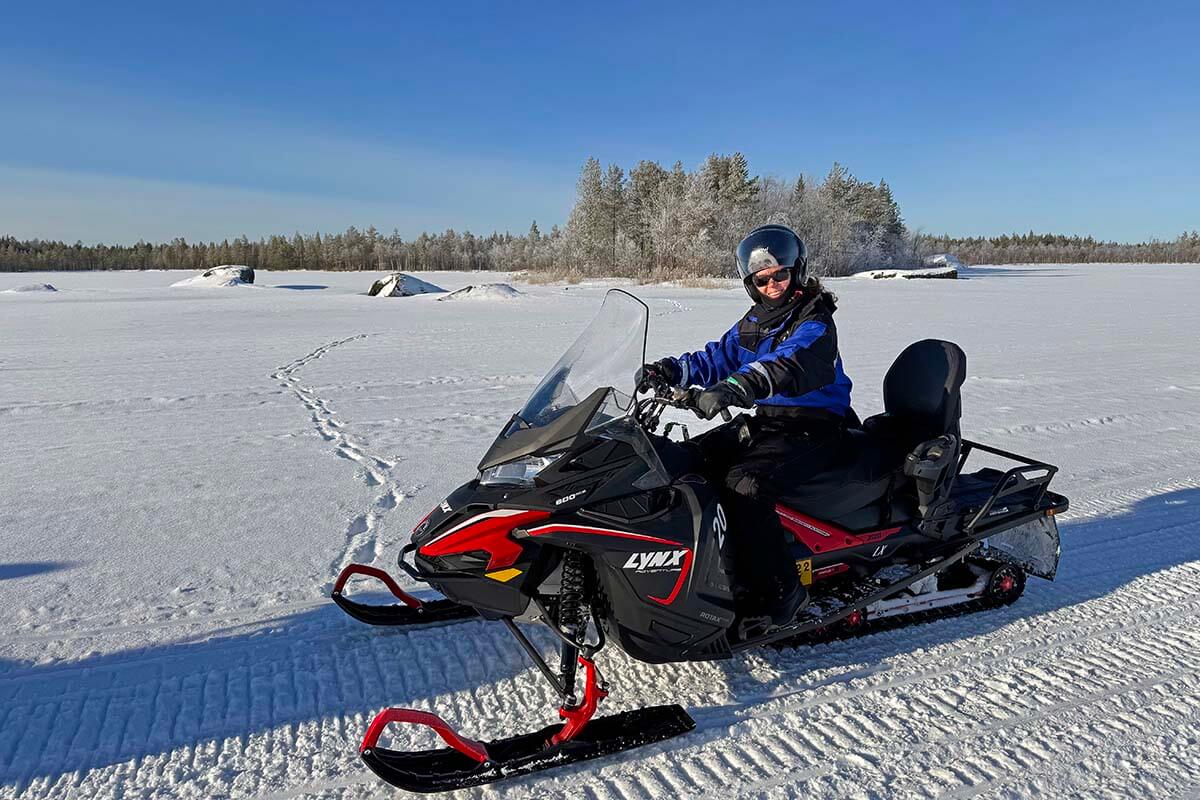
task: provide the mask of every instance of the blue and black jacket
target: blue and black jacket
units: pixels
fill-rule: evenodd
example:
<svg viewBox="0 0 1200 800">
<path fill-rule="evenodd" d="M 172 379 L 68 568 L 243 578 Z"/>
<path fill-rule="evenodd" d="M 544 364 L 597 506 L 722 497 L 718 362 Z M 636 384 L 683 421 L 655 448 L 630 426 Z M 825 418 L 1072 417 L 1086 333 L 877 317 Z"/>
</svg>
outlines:
<svg viewBox="0 0 1200 800">
<path fill-rule="evenodd" d="M 823 292 L 812 298 L 802 294 L 782 308 L 773 309 L 758 303 L 718 341 L 707 344 L 703 351 L 685 353 L 675 359 L 681 373 L 680 385 L 710 387 L 731 377 L 754 398 L 759 414 L 835 420 L 846 419 L 850 411 L 851 382 L 843 370 L 832 316 L 837 307 L 831 294 Z"/>
</svg>

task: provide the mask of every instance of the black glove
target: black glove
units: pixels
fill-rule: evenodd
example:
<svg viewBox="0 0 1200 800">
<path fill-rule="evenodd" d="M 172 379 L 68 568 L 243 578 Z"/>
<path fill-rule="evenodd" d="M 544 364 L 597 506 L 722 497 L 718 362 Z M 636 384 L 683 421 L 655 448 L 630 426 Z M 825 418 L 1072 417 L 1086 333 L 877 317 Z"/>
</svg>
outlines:
<svg viewBox="0 0 1200 800">
<path fill-rule="evenodd" d="M 743 408 L 749 408 L 753 406 L 754 399 L 749 388 L 732 375 L 724 381 L 713 386 L 700 393 L 695 400 L 695 407 L 696 413 L 705 419 L 710 420 L 723 411 L 732 406 Z"/>
<path fill-rule="evenodd" d="M 677 386 L 682 376 L 682 372 L 677 362 L 672 358 L 665 358 L 655 362 L 644 364 L 635 375 L 635 384 L 637 391 L 642 392 L 661 387 Z"/>
</svg>

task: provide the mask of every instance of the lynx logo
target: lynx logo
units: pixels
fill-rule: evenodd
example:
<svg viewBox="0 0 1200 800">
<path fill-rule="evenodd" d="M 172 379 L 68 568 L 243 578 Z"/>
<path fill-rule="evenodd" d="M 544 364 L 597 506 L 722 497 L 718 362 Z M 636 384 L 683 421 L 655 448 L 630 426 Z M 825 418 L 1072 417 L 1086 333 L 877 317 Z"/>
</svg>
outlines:
<svg viewBox="0 0 1200 800">
<path fill-rule="evenodd" d="M 885 544 L 884 545 L 880 545 L 871 553 L 871 558 L 879 558 L 887 552 L 889 546 Z"/>
<path fill-rule="evenodd" d="M 725 513 L 723 507 L 718 503 L 716 507 L 715 517 L 713 523 L 713 530 L 717 537 L 719 551 L 724 549 L 725 535 L 727 524 Z"/>
<path fill-rule="evenodd" d="M 689 550 L 682 549 L 680 550 L 632 553 L 623 566 L 627 569 L 633 569 L 639 572 L 651 570 L 682 567 L 682 560 Z"/>
<path fill-rule="evenodd" d="M 584 489 L 565 496 L 555 501 L 556 506 L 567 503 L 587 493 L 588 490 Z"/>
</svg>

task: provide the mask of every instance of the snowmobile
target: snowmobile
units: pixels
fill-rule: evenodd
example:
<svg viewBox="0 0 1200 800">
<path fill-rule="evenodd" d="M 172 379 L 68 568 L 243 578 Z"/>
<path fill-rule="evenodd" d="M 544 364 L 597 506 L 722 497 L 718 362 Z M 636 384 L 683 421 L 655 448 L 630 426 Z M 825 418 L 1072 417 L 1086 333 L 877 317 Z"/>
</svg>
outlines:
<svg viewBox="0 0 1200 800">
<path fill-rule="evenodd" d="M 370 723 L 359 752 L 370 769 L 390 784 L 415 792 L 449 791 L 623 751 L 687 733 L 695 723 L 680 705 L 655 706 L 597 718 L 595 713 L 609 691 L 595 660 L 609 640 L 634 659 L 654 663 L 725 659 L 752 647 L 793 644 L 864 628 L 1011 603 L 1022 593 L 1029 574 L 1053 580 L 1060 552 L 1055 516 L 1068 508 L 1068 499 L 1047 489 L 1057 467 L 960 438 L 958 423 L 966 357 L 953 343 L 928 340 L 908 346 L 889 371 L 884 382 L 885 411 L 848 433 L 847 448 L 854 463 L 828 486 L 775 505 L 810 603 L 782 627 L 741 611 L 749 588 L 737 586 L 728 541 L 739 532 L 706 472 L 701 449 L 679 420 L 660 426 L 668 409 L 691 409 L 696 391 L 660 387 L 642 396 L 620 392 L 645 360 L 648 308 L 631 294 L 612 289 L 596 317 L 512 417 L 479 463 L 477 477 L 454 491 L 418 523 L 398 560 L 401 570 L 448 598 L 425 603 L 404 592 L 385 570 L 353 564 L 339 576 L 332 598 L 358 620 L 381 625 L 444 623 L 469 616 L 502 622 L 562 700 L 559 722 L 534 732 L 485 743 L 467 738 L 432 712 L 387 708 Z M 448 745 L 442 749 L 406 752 L 379 746 L 384 729 L 395 723 L 428 726 Z M 372 606 L 345 597 L 346 581 L 355 574 L 379 578 L 402 605 Z M 541 622 L 558 642 L 558 664 L 549 663 L 516 622 Z M 1005 469 L 985 467 L 966 473 L 967 458 L 976 452 L 1004 463 Z"/>
</svg>

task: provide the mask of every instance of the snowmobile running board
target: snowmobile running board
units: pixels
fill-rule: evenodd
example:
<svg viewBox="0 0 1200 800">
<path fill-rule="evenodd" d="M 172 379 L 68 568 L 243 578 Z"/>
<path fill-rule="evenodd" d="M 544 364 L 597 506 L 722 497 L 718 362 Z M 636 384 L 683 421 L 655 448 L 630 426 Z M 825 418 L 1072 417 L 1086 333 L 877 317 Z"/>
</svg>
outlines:
<svg viewBox="0 0 1200 800">
<path fill-rule="evenodd" d="M 390 575 L 382 569 L 365 565 L 351 564 L 341 571 L 330 594 L 333 601 L 349 615 L 364 623 L 380 626 L 401 626 L 430 625 L 467 619 L 479 615 L 473 607 L 459 604 L 447 599 L 423 601 L 403 591 Z M 373 577 L 384 583 L 392 594 L 403 603 L 382 606 L 359 603 L 344 597 L 343 588 L 352 575 L 363 575 Z"/>
</svg>

